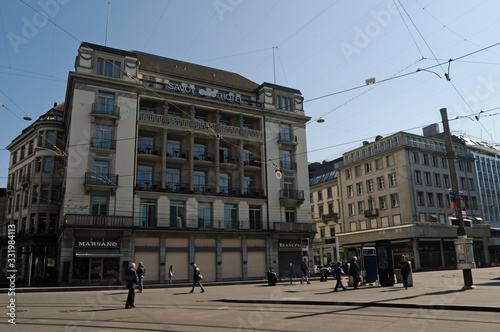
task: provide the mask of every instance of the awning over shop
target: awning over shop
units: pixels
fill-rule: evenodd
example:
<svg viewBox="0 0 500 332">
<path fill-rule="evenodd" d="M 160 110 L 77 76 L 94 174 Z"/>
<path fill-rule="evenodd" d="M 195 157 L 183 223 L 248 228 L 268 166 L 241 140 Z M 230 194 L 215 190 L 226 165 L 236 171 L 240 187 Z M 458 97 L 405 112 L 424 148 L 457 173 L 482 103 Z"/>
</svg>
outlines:
<svg viewBox="0 0 500 332">
<path fill-rule="evenodd" d="M 430 214 L 431 217 L 437 219 L 439 218 L 438 215 L 434 214 Z"/>
<path fill-rule="evenodd" d="M 79 257 L 121 257 L 122 255 L 119 249 L 117 248 L 75 248 L 74 251 L 76 256 Z"/>
</svg>

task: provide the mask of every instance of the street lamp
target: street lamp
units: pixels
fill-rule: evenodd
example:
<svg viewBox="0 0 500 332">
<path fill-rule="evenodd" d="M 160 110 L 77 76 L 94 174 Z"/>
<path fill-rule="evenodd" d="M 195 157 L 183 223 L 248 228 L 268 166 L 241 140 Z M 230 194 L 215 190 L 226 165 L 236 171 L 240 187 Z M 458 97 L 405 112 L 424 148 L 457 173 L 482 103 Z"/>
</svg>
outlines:
<svg viewBox="0 0 500 332">
<path fill-rule="evenodd" d="M 476 288 L 473 284 L 472 274 L 471 269 L 475 267 L 472 244 L 472 239 L 468 239 L 465 230 L 460 197 L 454 159 L 451 137 L 446 108 L 440 109 L 443 125 L 445 138 L 446 152 L 449 165 L 452 188 L 454 194 L 453 199 L 455 203 L 456 215 L 459 225 L 457 231 L 458 238 L 455 242 L 455 246 L 457 257 L 457 268 L 462 269 L 464 282 L 463 290 Z"/>
</svg>

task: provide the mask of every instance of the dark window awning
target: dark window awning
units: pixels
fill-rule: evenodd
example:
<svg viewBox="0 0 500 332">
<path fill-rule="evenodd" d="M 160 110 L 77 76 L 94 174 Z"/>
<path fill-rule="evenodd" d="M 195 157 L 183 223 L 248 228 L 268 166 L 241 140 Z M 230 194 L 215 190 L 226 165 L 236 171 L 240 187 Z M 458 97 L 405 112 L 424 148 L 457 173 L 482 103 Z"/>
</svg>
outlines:
<svg viewBox="0 0 500 332">
<path fill-rule="evenodd" d="M 439 218 L 438 215 L 434 214 L 430 214 L 431 217 L 437 219 Z"/>
<path fill-rule="evenodd" d="M 75 248 L 74 251 L 76 256 L 79 257 L 121 257 L 122 255 L 119 249 L 117 248 Z"/>
</svg>

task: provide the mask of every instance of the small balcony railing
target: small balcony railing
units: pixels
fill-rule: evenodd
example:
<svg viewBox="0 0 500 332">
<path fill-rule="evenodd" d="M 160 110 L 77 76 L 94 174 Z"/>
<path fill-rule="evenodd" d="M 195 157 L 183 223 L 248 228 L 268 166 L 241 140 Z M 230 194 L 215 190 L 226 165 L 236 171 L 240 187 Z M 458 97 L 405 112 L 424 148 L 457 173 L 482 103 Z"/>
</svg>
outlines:
<svg viewBox="0 0 500 332">
<path fill-rule="evenodd" d="M 85 185 L 91 185 L 112 186 L 118 186 L 118 175 L 107 173 L 107 174 L 92 172 L 86 172 L 85 175 Z"/>
<path fill-rule="evenodd" d="M 149 191 L 159 191 L 161 188 L 161 182 L 157 181 L 141 180 L 137 180 L 136 183 L 136 190 Z"/>
<path fill-rule="evenodd" d="M 264 192 L 262 189 L 252 188 L 244 188 L 244 192 L 243 193 L 245 197 L 254 198 L 263 198 L 265 197 Z"/>
<path fill-rule="evenodd" d="M 278 232 L 297 232 L 312 233 L 316 233 L 316 224 L 314 223 L 307 223 L 285 222 L 274 222 L 274 230 Z"/>
<path fill-rule="evenodd" d="M 90 148 L 104 150 L 112 150 L 112 151 L 116 150 L 116 140 L 110 139 L 100 139 L 93 137 L 92 136 L 90 144 Z"/>
<path fill-rule="evenodd" d="M 67 226 L 88 226 L 111 227 L 133 227 L 133 217 L 119 216 L 97 215 L 87 215 L 71 214 L 67 214 L 65 220 L 64 224 Z"/>
<path fill-rule="evenodd" d="M 193 187 L 194 193 L 199 194 L 212 195 L 216 194 L 216 187 L 212 185 L 196 185 Z"/>
<path fill-rule="evenodd" d="M 369 209 L 364 211 L 364 216 L 368 218 L 369 217 L 375 217 L 379 215 L 378 210 L 379 209 Z"/>
<path fill-rule="evenodd" d="M 283 170 L 292 170 L 296 171 L 297 169 L 297 164 L 294 162 L 284 162 L 280 161 L 280 168 Z"/>
<path fill-rule="evenodd" d="M 172 158 L 176 158 L 187 159 L 189 156 L 189 152 L 186 150 L 177 150 L 167 149 L 166 154 L 166 156 Z"/>
<path fill-rule="evenodd" d="M 93 103 L 92 105 L 92 109 L 91 114 L 96 114 L 107 115 L 115 117 L 120 117 L 120 108 L 117 106 L 107 104 L 103 103 Z"/>
<path fill-rule="evenodd" d="M 140 155 L 146 155 L 161 156 L 161 146 L 139 146 L 137 150 L 137 153 Z"/>
<path fill-rule="evenodd" d="M 171 182 L 167 182 L 166 185 L 165 190 L 166 192 L 177 193 L 188 193 L 189 191 L 189 184 L 183 183 Z"/>
<path fill-rule="evenodd" d="M 295 190 L 287 189 L 283 189 L 281 190 L 280 191 L 280 199 L 289 199 L 301 201 L 304 201 L 304 190 Z"/>
<path fill-rule="evenodd" d="M 210 162 L 214 161 L 214 155 L 210 153 L 202 153 L 204 154 L 199 153 L 195 153 L 193 154 L 193 158 L 196 162 L 197 160 L 202 161 L 210 161 Z"/>
<path fill-rule="evenodd" d="M 324 222 L 329 220 L 333 220 L 335 222 L 339 221 L 338 220 L 338 213 L 333 213 L 333 212 L 331 213 L 322 215 L 321 217 Z"/>
<path fill-rule="evenodd" d="M 237 156 L 231 155 L 227 155 L 229 156 L 221 156 L 220 161 L 220 163 L 225 164 L 236 164 L 237 166 L 239 158 Z"/>
</svg>

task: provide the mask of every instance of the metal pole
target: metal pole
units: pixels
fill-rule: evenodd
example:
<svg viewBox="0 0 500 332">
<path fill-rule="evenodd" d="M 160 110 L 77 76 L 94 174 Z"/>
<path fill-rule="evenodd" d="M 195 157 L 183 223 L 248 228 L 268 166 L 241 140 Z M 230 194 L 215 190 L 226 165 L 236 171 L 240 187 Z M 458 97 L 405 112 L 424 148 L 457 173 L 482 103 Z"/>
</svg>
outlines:
<svg viewBox="0 0 500 332">
<path fill-rule="evenodd" d="M 459 225 L 457 232 L 457 236 L 460 237 L 467 238 L 466 234 L 461 206 L 458 184 L 457 176 L 455 166 L 455 161 L 452 145 L 450 129 L 448 124 L 447 109 L 445 108 L 440 109 L 445 137 L 446 152 L 448 160 L 449 165 L 451 182 L 452 186 L 452 191 L 454 192 L 455 196 L 456 214 Z M 473 284 L 471 269 L 463 269 L 464 288 L 471 288 Z"/>
</svg>

